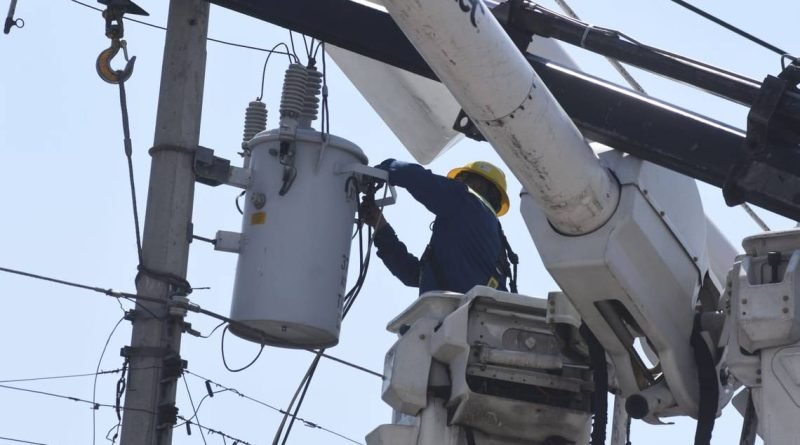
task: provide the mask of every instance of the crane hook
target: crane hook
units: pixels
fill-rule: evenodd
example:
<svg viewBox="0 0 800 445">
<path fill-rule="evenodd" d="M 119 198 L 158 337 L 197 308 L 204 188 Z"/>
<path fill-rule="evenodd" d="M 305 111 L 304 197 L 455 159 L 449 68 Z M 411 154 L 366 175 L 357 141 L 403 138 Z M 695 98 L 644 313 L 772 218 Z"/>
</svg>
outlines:
<svg viewBox="0 0 800 445">
<path fill-rule="evenodd" d="M 125 40 L 116 39 L 112 39 L 111 46 L 100 53 L 96 62 L 96 70 L 101 79 L 108 83 L 115 84 L 127 81 L 132 74 L 136 57 L 128 58 L 127 47 Z M 116 70 L 111 67 L 111 61 L 118 53 L 121 48 L 127 65 L 121 70 Z"/>
</svg>

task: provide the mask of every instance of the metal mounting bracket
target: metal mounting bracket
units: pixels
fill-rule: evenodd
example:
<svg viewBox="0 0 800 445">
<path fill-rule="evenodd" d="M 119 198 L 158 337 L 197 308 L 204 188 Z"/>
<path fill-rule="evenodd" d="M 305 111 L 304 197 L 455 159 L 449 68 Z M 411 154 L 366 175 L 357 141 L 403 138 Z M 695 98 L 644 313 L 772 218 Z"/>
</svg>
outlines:
<svg viewBox="0 0 800 445">
<path fill-rule="evenodd" d="M 244 189 L 248 188 L 250 181 L 250 171 L 249 169 L 232 166 L 230 160 L 215 156 L 213 150 L 209 148 L 198 146 L 194 153 L 193 169 L 196 177 L 196 181 L 203 184 L 214 187 L 225 184 Z"/>
</svg>

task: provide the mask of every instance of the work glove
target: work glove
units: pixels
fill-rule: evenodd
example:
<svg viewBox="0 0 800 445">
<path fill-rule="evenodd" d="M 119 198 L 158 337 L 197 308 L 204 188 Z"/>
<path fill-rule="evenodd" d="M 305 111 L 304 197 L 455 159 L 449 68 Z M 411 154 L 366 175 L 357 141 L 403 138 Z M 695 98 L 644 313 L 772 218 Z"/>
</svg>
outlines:
<svg viewBox="0 0 800 445">
<path fill-rule="evenodd" d="M 373 198 L 365 196 L 360 205 L 358 210 L 359 216 L 359 220 L 368 225 L 377 231 L 387 224 L 380 209 L 376 205 Z"/>
</svg>

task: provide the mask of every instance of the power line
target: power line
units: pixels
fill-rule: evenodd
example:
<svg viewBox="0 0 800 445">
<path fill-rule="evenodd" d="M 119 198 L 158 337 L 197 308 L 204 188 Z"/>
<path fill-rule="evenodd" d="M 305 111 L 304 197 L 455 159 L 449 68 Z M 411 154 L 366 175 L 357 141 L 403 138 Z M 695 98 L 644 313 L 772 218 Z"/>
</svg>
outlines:
<svg viewBox="0 0 800 445">
<path fill-rule="evenodd" d="M 713 15 L 682 0 L 670 0 L 673 2 L 709 20 L 745 38 L 782 56 L 789 54 L 789 53 L 751 34 L 744 31 L 729 23 L 724 21 Z"/>
<path fill-rule="evenodd" d="M 125 315 L 119 319 L 110 332 L 106 340 L 98 360 L 93 383 L 92 396 L 92 402 L 95 403 L 96 401 L 97 379 L 101 364 L 109 343 L 114 334 L 119 326 L 125 318 Z M 92 430 L 93 428 L 92 443 L 95 444 L 96 442 L 96 410 L 92 410 Z"/>
<path fill-rule="evenodd" d="M 217 43 L 230 46 L 246 49 L 268 53 L 274 53 L 291 56 L 293 55 L 289 52 L 284 52 L 272 50 L 264 48 L 218 39 L 209 37 L 206 40 Z M 124 19 L 125 20 L 163 31 L 166 31 L 166 27 L 150 23 L 125 16 Z M 87 4 L 78 0 L 70 0 L 71 2 L 102 13 L 103 9 Z"/>
<path fill-rule="evenodd" d="M 118 299 L 121 298 L 128 300 L 139 299 L 146 301 L 166 304 L 166 302 L 157 298 L 138 295 L 114 290 L 110 288 L 106 289 L 102 288 L 54 278 L 13 269 L 2 267 L 0 267 L 0 271 L 36 279 L 50 282 L 67 286 L 74 287 L 99 293 Z"/>
<path fill-rule="evenodd" d="M 199 405 L 196 407 L 194 403 L 193 398 L 186 379 L 184 374 L 182 378 L 189 400 L 193 410 L 193 414 L 191 418 L 195 418 L 199 421 L 198 411 L 199 409 Z M 200 430 L 201 437 L 205 445 L 207 445 L 206 439 L 202 429 Z M 189 424 L 187 420 L 187 433 L 190 434 L 188 427 Z"/>
<path fill-rule="evenodd" d="M 628 84 L 635 90 L 642 94 L 647 94 L 641 85 L 620 62 L 609 57 L 606 57 L 607 61 L 612 65 Z M 569 5 L 565 0 L 556 0 L 556 2 L 567 15 L 574 19 L 579 21 L 581 20 L 574 10 Z"/>
<path fill-rule="evenodd" d="M 7 437 L 0 437 L 0 440 L 3 440 L 13 442 L 29 444 L 38 445 L 48 445 L 43 443 L 24 440 L 20 439 L 16 439 Z"/>
<path fill-rule="evenodd" d="M 206 382 L 206 386 L 208 393 L 204 398 L 209 397 L 214 397 L 210 395 L 225 392 L 230 392 L 240 397 L 284 415 L 288 413 L 290 417 L 295 418 L 301 422 L 307 427 L 321 430 L 345 440 L 359 445 L 363 445 L 362 443 L 349 437 L 330 429 L 326 428 L 319 424 L 291 414 L 286 411 L 268 403 L 252 397 L 239 391 L 235 388 L 231 388 L 185 369 L 183 373 L 191 375 Z M 211 390 L 211 385 L 222 389 L 215 392 Z M 198 410 L 203 401 L 198 404 Z"/>
<path fill-rule="evenodd" d="M 121 368 L 116 369 L 104 371 L 100 371 L 92 373 L 75 374 L 51 376 L 37 377 L 28 378 L 12 379 L 0 380 L 0 384 L 5 383 L 15 383 L 37 381 L 42 381 L 64 379 L 86 377 L 91 377 L 99 375 L 111 374 L 115 374 L 121 372 Z"/>
<path fill-rule="evenodd" d="M 607 60 L 629 84 L 629 85 L 642 95 L 649 96 L 649 95 L 628 70 L 618 61 L 612 58 L 606 57 Z M 754 211 L 747 203 L 739 204 L 750 217 L 762 230 L 767 231 L 771 230 L 766 224 Z M 555 0 L 564 12 L 574 20 L 582 21 L 576 13 L 565 0 Z M 642 45 L 626 35 L 619 33 L 619 35 L 641 46 Z"/>
<path fill-rule="evenodd" d="M 152 415 L 157 414 L 149 410 L 136 408 L 124 407 L 118 407 L 114 405 L 89 401 L 78 397 L 19 387 L 0 384 L 0 388 L 30 393 L 82 403 L 92 406 L 92 409 L 109 408 L 121 409 L 125 411 L 130 411 L 143 412 Z M 253 445 L 248 442 L 220 431 L 201 424 L 198 422 L 189 421 L 182 417 L 178 416 L 181 420 L 185 420 L 190 424 L 202 429 L 210 433 L 216 434 L 228 439 L 238 442 L 243 445 Z"/>
<path fill-rule="evenodd" d="M 135 299 L 167 305 L 169 302 L 157 298 L 151 297 L 92 286 L 71 281 L 63 280 L 4 267 L 0 267 L 0 272 L 10 273 L 35 279 L 96 292 L 118 299 L 122 298 L 135 303 L 145 309 L 147 308 L 134 301 Z M 205 309 L 196 304 L 188 303 L 187 310 L 209 316 L 228 324 L 233 325 L 241 329 L 248 330 L 258 334 L 264 340 L 269 340 L 273 338 L 263 331 L 253 328 L 246 324 L 214 312 Z M 382 374 L 340 358 L 323 353 L 320 354 L 326 358 L 347 366 L 380 378 L 384 377 Z M 305 350 L 316 355 L 319 351 L 311 349 Z M 363 284 L 363 280 L 359 281 Z"/>
</svg>

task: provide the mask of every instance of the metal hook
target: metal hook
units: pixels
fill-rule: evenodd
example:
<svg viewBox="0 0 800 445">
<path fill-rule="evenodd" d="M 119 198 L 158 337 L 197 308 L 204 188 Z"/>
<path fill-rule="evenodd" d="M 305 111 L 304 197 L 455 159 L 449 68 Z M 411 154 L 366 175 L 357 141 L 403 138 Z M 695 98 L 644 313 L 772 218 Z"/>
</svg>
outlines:
<svg viewBox="0 0 800 445">
<path fill-rule="evenodd" d="M 136 57 L 128 57 L 126 42 L 124 40 L 112 39 L 112 43 L 110 47 L 100 53 L 96 62 L 96 70 L 101 79 L 108 83 L 115 84 L 127 81 L 132 74 Z M 118 53 L 121 48 L 127 64 L 123 70 L 114 70 L 111 66 L 111 61 Z"/>
</svg>

